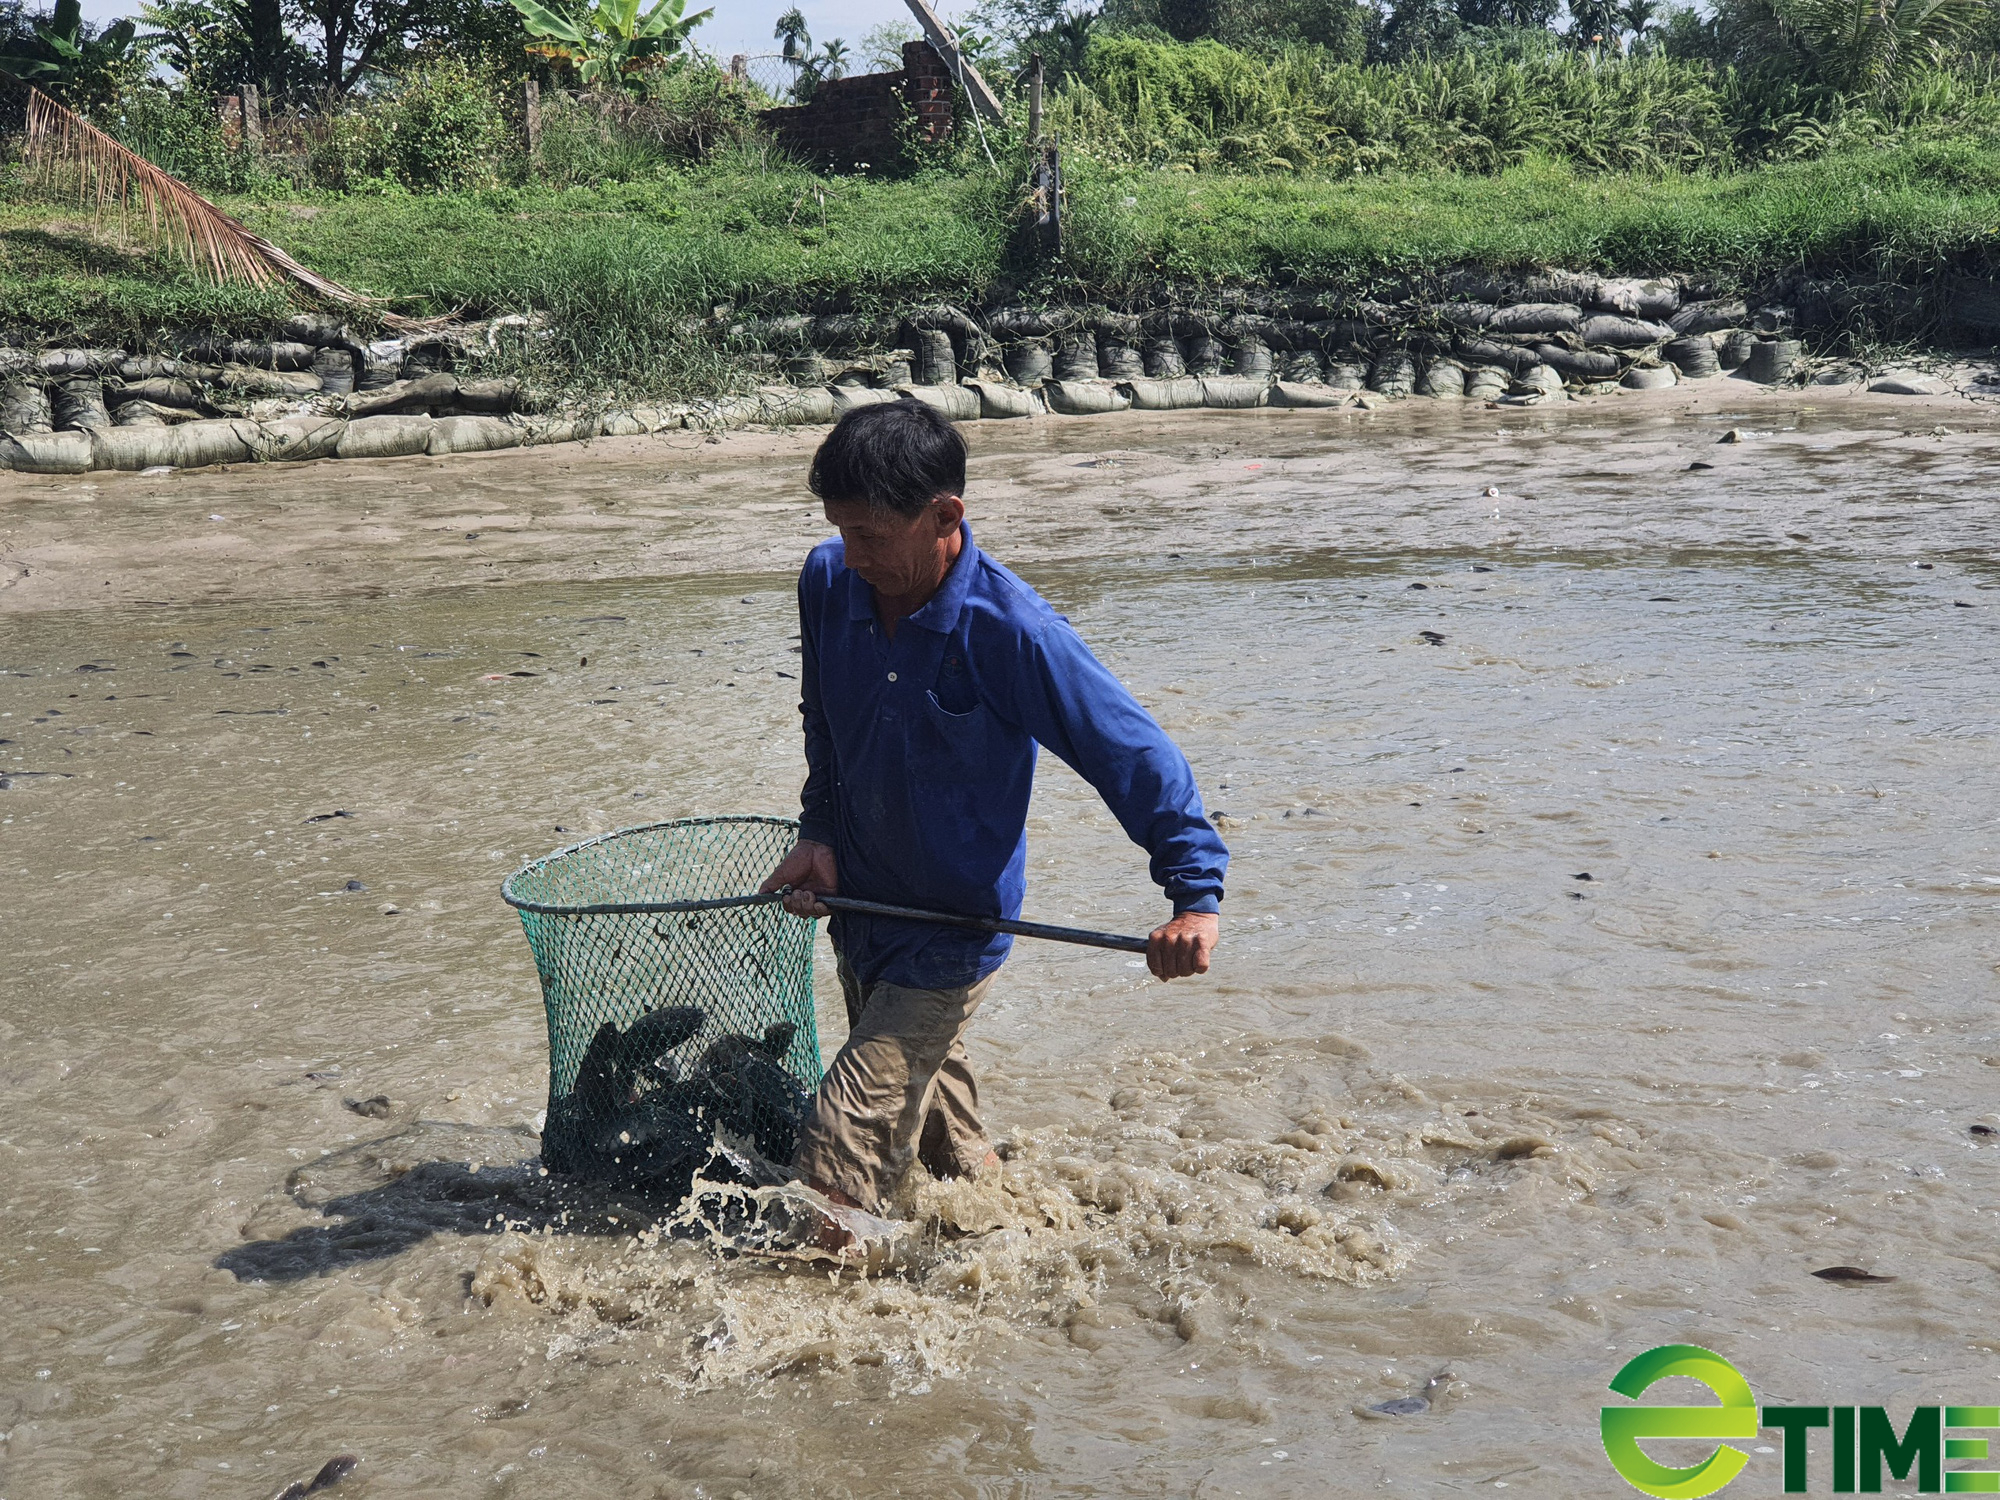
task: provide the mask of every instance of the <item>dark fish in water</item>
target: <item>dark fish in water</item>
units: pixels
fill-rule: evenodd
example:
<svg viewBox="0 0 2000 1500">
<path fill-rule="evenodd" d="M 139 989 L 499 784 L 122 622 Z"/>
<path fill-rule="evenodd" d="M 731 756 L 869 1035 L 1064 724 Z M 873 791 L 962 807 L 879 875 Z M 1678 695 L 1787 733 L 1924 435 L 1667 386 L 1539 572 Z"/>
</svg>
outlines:
<svg viewBox="0 0 2000 1500">
<path fill-rule="evenodd" d="M 1362 1415 L 1386 1417 L 1395 1417 L 1419 1415 L 1428 1412 L 1441 1397 L 1445 1390 L 1457 1377 L 1450 1370 L 1441 1370 L 1428 1380 L 1422 1394 L 1395 1399 L 1357 1409 Z"/>
<path fill-rule="evenodd" d="M 794 1022 L 782 1021 L 771 1024 L 765 1029 L 761 1041 L 761 1050 L 774 1059 L 781 1059 L 791 1046 L 798 1030 Z"/>
<path fill-rule="evenodd" d="M 1880 1284 L 1894 1282 L 1897 1278 L 1892 1275 L 1880 1275 L 1851 1265 L 1837 1265 L 1817 1270 L 1810 1273 L 1816 1278 L 1831 1282 L 1858 1284 Z"/>
<path fill-rule="evenodd" d="M 359 1460 L 356 1455 L 342 1454 L 330 1460 L 308 1481 L 295 1481 L 279 1491 L 273 1500 L 298 1500 L 337 1484 L 358 1466 Z"/>
<path fill-rule="evenodd" d="M 615 1023 L 606 1020 L 595 1032 L 580 1064 L 571 1092 L 587 1108 L 594 1108 L 601 1102 L 611 1101 L 618 1093 L 618 1056 L 620 1033 Z"/>
<path fill-rule="evenodd" d="M 619 1062 L 634 1074 L 643 1066 L 686 1042 L 700 1030 L 706 1019 L 705 1013 L 697 1007 L 681 1006 L 652 1011 L 632 1023 L 621 1036 L 618 1048 Z"/>
</svg>

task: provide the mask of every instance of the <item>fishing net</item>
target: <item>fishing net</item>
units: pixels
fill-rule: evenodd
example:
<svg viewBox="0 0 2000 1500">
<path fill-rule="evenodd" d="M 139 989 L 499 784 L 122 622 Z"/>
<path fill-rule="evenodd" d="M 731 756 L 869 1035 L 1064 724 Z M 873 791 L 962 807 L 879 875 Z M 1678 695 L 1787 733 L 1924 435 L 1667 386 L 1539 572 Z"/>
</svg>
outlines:
<svg viewBox="0 0 2000 1500">
<path fill-rule="evenodd" d="M 784 1164 L 821 1073 L 813 1006 L 813 925 L 754 892 L 796 840 L 797 823 L 779 818 L 739 816 L 679 820 L 606 834 L 530 863 L 506 880 L 502 897 L 518 910 L 537 966 L 546 1006 L 551 1075 L 542 1156 L 549 1171 L 684 1195 L 696 1170 L 714 1179 L 717 1164 L 754 1179 L 765 1164 Z"/>
</svg>

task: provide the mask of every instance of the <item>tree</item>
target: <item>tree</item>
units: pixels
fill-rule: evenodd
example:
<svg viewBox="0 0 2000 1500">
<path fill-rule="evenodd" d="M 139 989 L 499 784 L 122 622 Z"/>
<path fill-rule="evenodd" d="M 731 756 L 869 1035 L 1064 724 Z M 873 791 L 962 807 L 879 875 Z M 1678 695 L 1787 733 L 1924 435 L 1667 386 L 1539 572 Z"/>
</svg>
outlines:
<svg viewBox="0 0 2000 1500">
<path fill-rule="evenodd" d="M 407 39 L 426 30 L 427 8 L 423 0 L 287 0 L 298 23 L 317 32 L 322 83 L 333 93 L 343 95 L 352 91 L 386 54 L 394 51 Z"/>
<path fill-rule="evenodd" d="M 816 61 L 822 80 L 836 79 L 847 76 L 849 49 L 843 39 L 836 38 L 825 43 Z"/>
<path fill-rule="evenodd" d="M 692 29 L 713 15 L 712 9 L 685 16 L 685 0 L 658 0 L 642 15 L 639 0 L 512 0 L 531 32 L 540 40 L 529 50 L 572 65 L 585 85 L 593 87 L 611 81 L 637 88 L 638 74 L 656 59 L 663 59 L 680 50 Z"/>
<path fill-rule="evenodd" d="M 1894 88 L 1923 66 L 1936 62 L 1954 36 L 1985 11 L 1985 0 L 1777 0 L 1774 6 L 1780 26 L 1804 44 L 1824 82 L 1853 93 Z"/>
<path fill-rule="evenodd" d="M 805 18 L 800 10 L 794 7 L 781 14 L 774 27 L 773 38 L 782 41 L 782 58 L 796 69 L 804 66 L 812 51 L 813 45 Z"/>
<path fill-rule="evenodd" d="M 317 82 L 311 56 L 286 29 L 279 0 L 154 0 L 140 6 L 140 19 L 152 29 L 137 40 L 148 55 L 162 60 L 190 86 L 200 92 L 218 92 L 247 83 L 255 85 L 270 99 Z"/>
<path fill-rule="evenodd" d="M 1607 43 L 1616 46 L 1619 33 L 1620 11 L 1616 0 L 1569 0 L 1571 17 L 1569 36 L 1572 43 L 1580 47 L 1600 47 Z"/>
<path fill-rule="evenodd" d="M 133 20 L 119 19 L 96 34 L 82 19 L 80 0 L 57 0 L 49 19 L 35 22 L 20 50 L 0 55 L 0 76 L 34 84 L 54 98 L 87 101 L 108 96 L 117 77 L 141 63 Z"/>
<path fill-rule="evenodd" d="M 1649 32 L 1658 29 L 1658 0 L 1628 0 L 1619 13 L 1619 20 L 1632 45 L 1636 46 L 1645 40 Z"/>
</svg>

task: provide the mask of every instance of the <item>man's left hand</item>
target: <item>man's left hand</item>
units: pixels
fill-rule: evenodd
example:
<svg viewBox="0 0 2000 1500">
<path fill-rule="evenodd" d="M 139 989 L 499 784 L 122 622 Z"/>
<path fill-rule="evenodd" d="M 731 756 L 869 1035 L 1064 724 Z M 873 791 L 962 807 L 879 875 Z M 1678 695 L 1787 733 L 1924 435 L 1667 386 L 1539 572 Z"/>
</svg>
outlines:
<svg viewBox="0 0 2000 1500">
<path fill-rule="evenodd" d="M 1209 972 L 1211 954 L 1219 938 L 1219 915 L 1212 913 L 1190 911 L 1179 914 L 1149 935 L 1147 961 L 1149 969 L 1155 977 L 1166 980 Z"/>
</svg>

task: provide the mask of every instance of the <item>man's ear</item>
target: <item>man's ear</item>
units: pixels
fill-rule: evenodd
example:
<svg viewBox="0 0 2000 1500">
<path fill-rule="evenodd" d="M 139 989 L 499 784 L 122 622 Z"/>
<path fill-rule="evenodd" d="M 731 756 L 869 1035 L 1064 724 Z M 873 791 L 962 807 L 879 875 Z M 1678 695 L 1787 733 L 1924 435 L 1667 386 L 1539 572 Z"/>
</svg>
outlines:
<svg viewBox="0 0 2000 1500">
<path fill-rule="evenodd" d="M 962 498 L 954 493 L 935 497 L 932 503 L 932 511 L 937 523 L 941 537 L 957 529 L 966 514 Z"/>
</svg>

